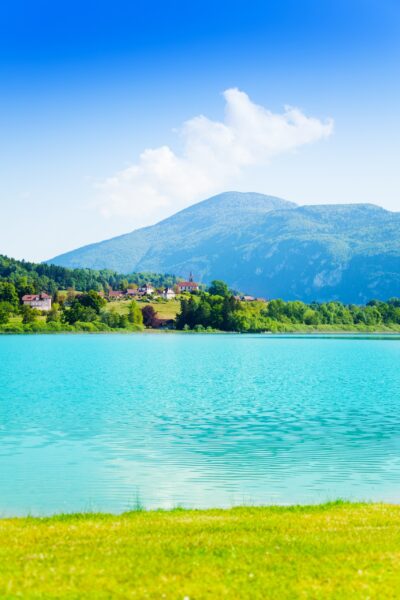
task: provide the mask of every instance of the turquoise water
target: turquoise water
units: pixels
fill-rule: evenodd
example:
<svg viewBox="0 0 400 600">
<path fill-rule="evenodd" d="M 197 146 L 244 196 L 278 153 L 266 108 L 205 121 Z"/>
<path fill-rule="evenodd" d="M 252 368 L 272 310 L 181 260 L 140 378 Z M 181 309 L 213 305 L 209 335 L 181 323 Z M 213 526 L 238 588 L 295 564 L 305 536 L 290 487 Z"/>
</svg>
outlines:
<svg viewBox="0 0 400 600">
<path fill-rule="evenodd" d="M 46 514 L 63 511 L 98 510 L 118 512 L 134 507 L 138 502 L 148 507 L 189 507 L 230 506 L 243 503 L 313 503 L 339 498 L 347 499 L 400 501 L 400 338 L 372 339 L 231 335 L 136 335 L 98 335 L 0 336 L 0 515 Z"/>
</svg>

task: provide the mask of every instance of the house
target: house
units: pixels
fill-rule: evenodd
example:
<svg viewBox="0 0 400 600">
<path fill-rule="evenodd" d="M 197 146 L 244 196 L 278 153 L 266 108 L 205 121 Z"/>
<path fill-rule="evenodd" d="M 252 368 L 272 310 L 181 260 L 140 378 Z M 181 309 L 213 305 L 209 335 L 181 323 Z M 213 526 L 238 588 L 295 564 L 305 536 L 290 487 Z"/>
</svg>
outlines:
<svg viewBox="0 0 400 600">
<path fill-rule="evenodd" d="M 168 287 L 167 287 L 163 290 L 162 295 L 162 297 L 167 300 L 171 300 L 175 298 L 176 296 L 176 295 L 173 289 Z"/>
<path fill-rule="evenodd" d="M 266 302 L 266 299 L 264 298 L 258 297 L 256 298 L 250 295 L 236 295 L 234 296 L 235 300 L 236 300 L 244 302 L 255 302 L 253 301 L 262 302 Z"/>
<path fill-rule="evenodd" d="M 109 290 L 108 295 L 109 300 L 116 300 L 121 299 L 124 297 L 124 293 L 122 290 L 118 290 L 114 291 L 115 290 Z"/>
<path fill-rule="evenodd" d="M 150 295 L 154 294 L 155 290 L 155 289 L 151 284 L 147 284 L 147 283 L 145 284 L 138 289 L 139 293 L 143 295 Z"/>
<path fill-rule="evenodd" d="M 39 294 L 28 294 L 23 296 L 22 299 L 23 304 L 30 306 L 32 308 L 44 311 L 51 311 L 52 301 L 51 296 L 47 295 L 47 294 L 43 292 Z"/>
<path fill-rule="evenodd" d="M 189 292 L 191 293 L 199 290 L 199 284 L 193 281 L 193 277 L 191 272 L 188 281 L 178 282 L 177 286 L 180 293 L 185 292 Z"/>
<path fill-rule="evenodd" d="M 138 289 L 130 288 L 129 287 L 126 291 L 126 295 L 129 297 L 134 297 L 139 295 L 139 293 Z"/>
</svg>

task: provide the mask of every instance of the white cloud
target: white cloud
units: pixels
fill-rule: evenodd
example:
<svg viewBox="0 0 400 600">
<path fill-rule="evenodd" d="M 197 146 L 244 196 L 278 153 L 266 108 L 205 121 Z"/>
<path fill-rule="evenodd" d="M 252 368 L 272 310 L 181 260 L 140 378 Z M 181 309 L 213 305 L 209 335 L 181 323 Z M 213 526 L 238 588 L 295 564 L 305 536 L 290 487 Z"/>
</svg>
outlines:
<svg viewBox="0 0 400 600">
<path fill-rule="evenodd" d="M 333 120 L 322 121 L 305 115 L 297 108 L 285 107 L 283 114 L 276 114 L 252 102 L 247 94 L 237 89 L 229 89 L 224 92 L 226 102 L 224 122 L 213 121 L 202 115 L 195 117 L 184 123 L 180 131 L 183 141 L 183 152 L 178 156 L 168 145 L 144 150 L 136 163 L 108 178 L 99 186 L 102 194 L 101 211 L 106 216 L 136 215 L 138 225 L 151 223 L 211 194 L 234 188 L 236 183 L 250 167 L 267 165 L 272 157 L 329 136 L 333 130 Z"/>
</svg>

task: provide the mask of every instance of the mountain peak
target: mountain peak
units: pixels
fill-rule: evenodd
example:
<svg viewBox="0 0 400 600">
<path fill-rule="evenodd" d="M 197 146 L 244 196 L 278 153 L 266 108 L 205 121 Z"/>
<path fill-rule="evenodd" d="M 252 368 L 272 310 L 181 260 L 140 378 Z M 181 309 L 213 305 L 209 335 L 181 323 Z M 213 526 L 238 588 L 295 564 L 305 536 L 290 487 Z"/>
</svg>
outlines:
<svg viewBox="0 0 400 600">
<path fill-rule="evenodd" d="M 75 250 L 49 261 L 62 266 L 75 267 L 108 268 L 119 272 L 148 271 L 171 273 L 185 277 L 191 270 L 199 281 L 208 282 L 214 279 L 225 279 L 231 287 L 256 296 L 277 297 L 309 301 L 338 299 L 347 302 L 363 302 L 374 297 L 383 299 L 400 293 L 400 214 L 390 212 L 373 205 L 362 204 L 302 206 L 275 197 L 257 193 L 232 191 L 219 194 L 186 208 L 155 225 L 137 230 L 125 235 Z"/>
<path fill-rule="evenodd" d="M 291 208 L 295 208 L 297 204 L 273 196 L 269 196 L 255 192 L 223 192 L 200 201 L 185 208 L 164 220 L 163 222 L 174 219 L 180 215 L 190 216 L 203 214 L 211 210 L 218 211 L 239 210 L 245 213 L 266 213 L 272 210 L 278 210 Z"/>
</svg>

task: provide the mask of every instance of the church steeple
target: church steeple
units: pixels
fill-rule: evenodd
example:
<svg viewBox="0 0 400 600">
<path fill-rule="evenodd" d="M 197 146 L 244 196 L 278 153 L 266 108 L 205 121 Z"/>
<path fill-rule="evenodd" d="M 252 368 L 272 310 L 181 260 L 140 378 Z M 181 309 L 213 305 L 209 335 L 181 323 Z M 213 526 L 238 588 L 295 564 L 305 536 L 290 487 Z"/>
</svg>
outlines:
<svg viewBox="0 0 400 600">
<path fill-rule="evenodd" d="M 192 270 L 189 275 L 189 282 L 193 282 L 193 277 Z"/>
</svg>

